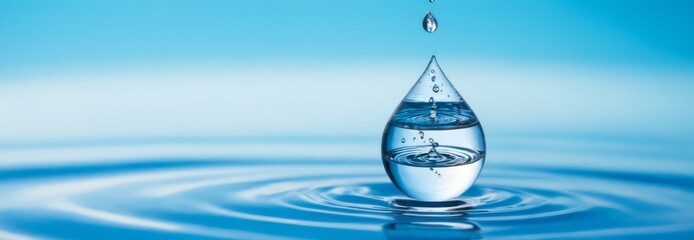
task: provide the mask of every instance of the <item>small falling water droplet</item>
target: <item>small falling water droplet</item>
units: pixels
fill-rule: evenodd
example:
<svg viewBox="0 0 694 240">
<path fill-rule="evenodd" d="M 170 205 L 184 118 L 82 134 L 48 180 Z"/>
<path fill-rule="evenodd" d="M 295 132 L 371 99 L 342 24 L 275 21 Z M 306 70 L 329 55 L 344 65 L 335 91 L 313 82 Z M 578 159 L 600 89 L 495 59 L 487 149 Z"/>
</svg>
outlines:
<svg viewBox="0 0 694 240">
<path fill-rule="evenodd" d="M 439 92 L 440 89 L 438 85 L 435 84 L 432 89 L 434 92 Z"/>
<path fill-rule="evenodd" d="M 432 33 L 437 30 L 438 25 L 437 21 L 433 14 L 430 12 L 428 12 L 424 17 L 422 24 L 423 27 L 426 32 Z"/>
<path fill-rule="evenodd" d="M 428 139 L 430 143 L 434 143 L 434 139 L 432 138 L 430 138 Z"/>
<path fill-rule="evenodd" d="M 428 168 L 431 170 L 429 171 L 433 171 L 433 168 L 432 167 Z"/>
<path fill-rule="evenodd" d="M 420 139 L 423 139 L 424 137 L 424 133 L 420 130 L 418 133 L 420 137 Z"/>
<path fill-rule="evenodd" d="M 434 102 L 434 98 L 432 97 L 429 98 L 429 103 L 433 103 Z"/>
<path fill-rule="evenodd" d="M 405 143 L 406 139 L 405 141 L 405 138 L 402 138 L 401 141 L 401 143 Z"/>
<path fill-rule="evenodd" d="M 435 82 L 436 78 L 436 76 L 432 76 L 431 79 L 432 82 Z"/>
</svg>

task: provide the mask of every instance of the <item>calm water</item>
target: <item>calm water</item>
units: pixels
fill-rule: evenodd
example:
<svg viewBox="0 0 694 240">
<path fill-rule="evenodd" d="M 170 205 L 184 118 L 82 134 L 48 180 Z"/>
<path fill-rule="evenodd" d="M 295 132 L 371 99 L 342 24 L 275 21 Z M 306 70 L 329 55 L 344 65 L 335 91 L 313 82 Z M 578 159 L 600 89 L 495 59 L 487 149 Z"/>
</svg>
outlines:
<svg viewBox="0 0 694 240">
<path fill-rule="evenodd" d="M 295 139 L 242 141 L 238 140 L 152 141 L 94 144 L 68 144 L 49 146 L 4 146 L 0 151 L 0 189 L 3 195 L 0 205 L 0 239 L 211 239 L 226 238 L 249 239 L 481 239 L 644 238 L 662 237 L 687 238 L 694 234 L 693 177 L 690 171 L 692 151 L 683 144 L 631 140 L 587 138 L 542 138 L 490 137 L 487 161 L 477 182 L 462 196 L 451 201 L 426 205 L 404 197 L 388 179 L 381 164 L 377 139 Z"/>
</svg>

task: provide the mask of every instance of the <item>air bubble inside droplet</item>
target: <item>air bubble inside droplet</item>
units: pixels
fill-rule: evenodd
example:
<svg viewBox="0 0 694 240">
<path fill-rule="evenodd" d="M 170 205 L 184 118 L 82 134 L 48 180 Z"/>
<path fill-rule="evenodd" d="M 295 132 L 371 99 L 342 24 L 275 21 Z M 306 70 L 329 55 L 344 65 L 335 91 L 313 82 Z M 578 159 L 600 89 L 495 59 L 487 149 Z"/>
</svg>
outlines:
<svg viewBox="0 0 694 240">
<path fill-rule="evenodd" d="M 486 148 L 483 131 L 475 114 L 445 75 L 433 56 L 425 71 L 403 99 L 389 120 L 383 135 L 382 149 L 383 163 L 390 179 L 402 192 L 411 197 L 423 201 L 442 201 L 457 197 L 471 187 L 481 170 L 484 161 Z M 411 145 L 403 146 L 400 142 L 403 136 L 415 136 Z M 446 95 L 431 90 L 446 86 Z M 431 73 L 436 73 L 436 85 L 430 85 Z M 438 169 L 434 174 L 430 174 L 434 169 Z M 445 171 L 446 178 L 441 177 Z M 422 140 L 413 141 L 418 138 Z"/>
</svg>

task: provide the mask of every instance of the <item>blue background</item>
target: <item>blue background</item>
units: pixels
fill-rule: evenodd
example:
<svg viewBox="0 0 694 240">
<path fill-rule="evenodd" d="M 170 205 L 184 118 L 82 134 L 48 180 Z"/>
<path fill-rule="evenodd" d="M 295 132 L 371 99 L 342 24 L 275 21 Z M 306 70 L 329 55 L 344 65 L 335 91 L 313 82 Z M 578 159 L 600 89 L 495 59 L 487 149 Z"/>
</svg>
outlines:
<svg viewBox="0 0 694 240">
<path fill-rule="evenodd" d="M 436 54 L 444 71 L 482 120 L 491 147 L 496 136 L 567 136 L 593 138 L 614 138 L 626 141 L 663 141 L 684 144 L 692 140 L 694 55 L 694 4 L 690 1 L 435 1 L 312 1 L 0 1 L 0 143 L 4 145 L 107 141 L 134 141 L 140 139 L 275 138 L 352 137 L 377 141 L 392 110 L 422 72 L 431 55 Z M 421 18 L 430 9 L 440 21 L 439 30 L 430 35 L 421 30 Z"/>
</svg>

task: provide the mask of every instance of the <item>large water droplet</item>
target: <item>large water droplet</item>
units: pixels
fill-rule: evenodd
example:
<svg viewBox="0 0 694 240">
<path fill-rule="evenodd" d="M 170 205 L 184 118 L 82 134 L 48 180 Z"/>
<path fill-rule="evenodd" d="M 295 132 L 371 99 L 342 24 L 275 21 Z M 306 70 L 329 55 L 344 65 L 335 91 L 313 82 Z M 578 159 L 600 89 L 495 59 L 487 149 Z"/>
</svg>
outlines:
<svg viewBox="0 0 694 240">
<path fill-rule="evenodd" d="M 427 32 L 432 33 L 437 30 L 438 24 L 438 23 L 436 19 L 432 13 L 430 12 L 428 12 L 424 17 L 423 21 L 422 22 L 423 29 Z"/>
<path fill-rule="evenodd" d="M 435 85 L 432 87 L 432 90 L 435 92 L 439 92 L 439 88 L 440 89 L 438 85 L 437 84 L 433 84 Z"/>
<path fill-rule="evenodd" d="M 475 114 L 448 79 L 440 67 L 435 57 L 432 57 L 425 71 L 403 99 L 391 117 L 383 134 L 382 153 L 384 166 L 392 182 L 404 193 L 413 198 L 424 201 L 441 201 L 457 197 L 470 188 L 479 174 L 484 161 L 486 148 L 483 131 Z M 446 93 L 432 91 L 433 87 L 430 81 L 431 75 L 434 71 L 437 75 L 436 82 L 437 86 L 446 86 Z M 404 146 L 400 143 L 402 136 L 417 136 L 417 142 L 413 141 L 411 145 Z M 436 174 L 431 174 L 431 169 L 440 169 Z M 432 111 L 436 116 L 432 120 Z"/>
</svg>

